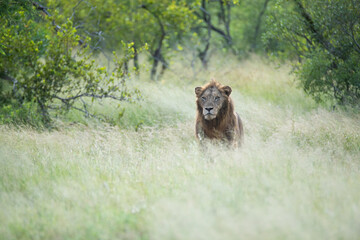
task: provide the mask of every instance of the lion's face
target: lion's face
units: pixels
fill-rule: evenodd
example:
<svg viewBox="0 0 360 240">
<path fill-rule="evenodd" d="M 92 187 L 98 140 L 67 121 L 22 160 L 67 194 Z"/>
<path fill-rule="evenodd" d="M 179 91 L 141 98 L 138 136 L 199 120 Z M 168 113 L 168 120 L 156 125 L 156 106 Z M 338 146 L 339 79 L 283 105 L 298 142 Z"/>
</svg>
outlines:
<svg viewBox="0 0 360 240">
<path fill-rule="evenodd" d="M 219 90 L 216 86 L 212 86 L 205 89 L 204 89 L 200 87 L 195 88 L 195 92 L 198 98 L 198 105 L 201 107 L 203 116 L 205 120 L 211 120 L 215 119 L 218 115 L 218 114 L 223 107 L 225 101 L 228 101 L 228 96 L 229 96 L 231 92 L 231 88 L 227 86 L 221 87 Z"/>
</svg>

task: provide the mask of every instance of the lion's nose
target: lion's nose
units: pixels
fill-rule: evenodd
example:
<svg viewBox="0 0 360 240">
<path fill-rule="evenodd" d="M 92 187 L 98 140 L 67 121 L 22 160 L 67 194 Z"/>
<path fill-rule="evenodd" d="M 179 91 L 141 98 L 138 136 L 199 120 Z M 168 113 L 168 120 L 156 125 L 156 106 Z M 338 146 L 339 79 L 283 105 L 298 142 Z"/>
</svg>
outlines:
<svg viewBox="0 0 360 240">
<path fill-rule="evenodd" d="M 209 112 L 214 108 L 204 108 Z"/>
</svg>

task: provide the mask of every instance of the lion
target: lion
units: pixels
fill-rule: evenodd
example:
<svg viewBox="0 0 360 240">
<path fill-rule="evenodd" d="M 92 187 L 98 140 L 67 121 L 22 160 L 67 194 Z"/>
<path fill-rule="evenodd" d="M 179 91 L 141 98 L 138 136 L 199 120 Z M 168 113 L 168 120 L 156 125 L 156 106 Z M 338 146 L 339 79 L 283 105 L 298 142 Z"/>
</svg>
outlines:
<svg viewBox="0 0 360 240">
<path fill-rule="evenodd" d="M 239 116 L 234 110 L 234 105 L 230 95 L 232 91 L 231 87 L 222 85 L 214 79 L 204 86 L 195 88 L 197 110 L 196 125 L 195 127 L 197 139 L 202 143 L 206 139 L 218 139 L 229 143 L 230 146 L 236 147 L 240 146 L 243 141 L 243 136 L 244 134 L 242 121 Z"/>
</svg>

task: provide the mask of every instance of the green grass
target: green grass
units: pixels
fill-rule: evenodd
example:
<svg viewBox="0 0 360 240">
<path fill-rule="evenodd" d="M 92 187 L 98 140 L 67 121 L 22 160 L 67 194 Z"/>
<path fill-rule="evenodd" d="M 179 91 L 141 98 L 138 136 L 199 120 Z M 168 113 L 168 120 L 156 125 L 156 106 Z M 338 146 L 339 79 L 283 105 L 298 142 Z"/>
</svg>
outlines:
<svg viewBox="0 0 360 240">
<path fill-rule="evenodd" d="M 318 106 L 293 85 L 286 66 L 276 70 L 256 57 L 251 60 L 239 63 L 232 60 L 228 65 L 223 60 L 215 61 L 209 72 L 200 72 L 195 80 L 191 71 L 179 64 L 166 74 L 162 82 L 152 83 L 145 79 L 133 83 L 141 88 L 145 99 L 137 104 L 121 105 L 126 108 L 123 118 L 116 118 L 120 111 L 115 105 L 105 102 L 95 108 L 114 117 L 114 126 L 109 126 L 83 119 L 83 124 L 72 125 L 65 122 L 56 130 L 40 132 L 26 127 L 17 128 L 6 125 L 0 126 L 0 239 L 360 239 L 360 114 L 341 111 L 328 111 L 326 107 Z M 245 144 L 240 150 L 233 150 L 217 145 L 209 146 L 207 152 L 202 152 L 194 138 L 195 99 L 194 88 L 213 77 L 233 87 L 233 99 L 245 125 Z M 82 116 L 71 113 L 68 121 L 79 120 Z"/>
</svg>

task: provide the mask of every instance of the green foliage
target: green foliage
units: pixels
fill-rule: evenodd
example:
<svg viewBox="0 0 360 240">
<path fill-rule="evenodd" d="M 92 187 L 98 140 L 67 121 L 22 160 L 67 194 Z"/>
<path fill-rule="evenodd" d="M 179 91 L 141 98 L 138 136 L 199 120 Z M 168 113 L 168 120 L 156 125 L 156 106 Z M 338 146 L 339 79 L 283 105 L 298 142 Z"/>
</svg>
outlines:
<svg viewBox="0 0 360 240">
<path fill-rule="evenodd" d="M 10 124 L 16 126 L 22 126 L 26 125 L 31 126 L 35 128 L 39 128 L 39 129 L 43 127 L 41 116 L 37 113 L 36 108 L 36 104 L 35 104 L 31 102 L 26 102 L 21 105 L 21 107 L 18 103 L 6 104 L 0 105 L 0 124 Z"/>
<path fill-rule="evenodd" d="M 76 2 L 50 0 L 46 2 L 48 6 L 58 9 L 62 15 L 70 18 L 78 28 L 79 34 L 89 36 L 93 39 L 91 44 L 94 51 L 106 54 L 107 51 L 118 51 L 122 46 L 121 42 L 132 43 L 135 50 L 134 61 L 135 68 L 139 68 L 136 57 L 139 47 L 148 44 L 151 56 L 150 60 L 155 65 L 160 61 L 167 69 L 170 50 L 179 44 L 183 38 L 189 32 L 192 23 L 195 19 L 191 9 L 182 1 L 175 1 L 165 0 L 157 1 L 147 0 L 105 1 L 93 0 Z"/>
<path fill-rule="evenodd" d="M 119 51 L 122 41 L 126 43 L 134 42 L 135 54 L 138 47 L 148 43 L 150 55 L 148 59 L 152 64 L 151 78 L 155 79 L 162 75 L 163 71 L 169 67 L 169 60 L 176 54 L 184 49 L 191 51 L 201 59 L 204 64 L 210 60 L 208 55 L 209 43 L 213 50 L 217 49 L 226 52 L 231 49 L 233 53 L 251 51 L 261 52 L 263 48 L 261 40 L 261 35 L 264 30 L 263 21 L 266 15 L 268 0 L 244 1 L 217 0 L 213 1 L 206 0 L 184 1 L 162 0 L 158 1 L 148 0 L 103 1 L 95 0 L 74 2 L 67 0 L 63 1 L 49 0 L 45 4 L 54 9 L 57 9 L 62 16 L 66 16 L 72 20 L 80 35 L 92 37 L 92 50 L 98 53 L 100 52 L 106 55 L 108 51 Z M 134 68 L 139 67 L 136 53 L 134 57 Z"/>
<path fill-rule="evenodd" d="M 0 104 L 7 119 L 17 116 L 15 108 L 22 108 L 30 113 L 36 108 L 43 123 L 49 124 L 54 116 L 65 113 L 72 109 L 78 110 L 86 116 L 95 116 L 117 124 L 118 120 L 97 114 L 96 107 L 92 104 L 95 99 L 108 98 L 121 101 L 131 101 L 141 96 L 138 90 L 129 91 L 125 83 L 132 69 L 139 73 L 139 54 L 143 49 L 148 50 L 148 61 L 152 64 L 151 79 L 158 79 L 170 65 L 170 59 L 183 50 L 191 51 L 193 69 L 197 65 L 195 58 L 200 58 L 203 68 L 207 68 L 213 50 L 227 54 L 231 52 L 239 56 L 245 56 L 248 51 L 260 53 L 266 49 L 282 59 L 297 59 L 301 61 L 296 70 L 302 87 L 318 101 L 326 101 L 330 98 L 341 104 L 358 104 L 359 100 L 360 51 L 358 3 L 350 0 L 341 1 L 275 0 L 247 0 L 241 1 L 219 0 L 174 1 L 170 0 L 114 0 L 106 1 L 94 0 L 73 2 L 68 0 L 63 1 L 53 0 L 41 1 L 44 6 L 32 1 L 14 1 L 8 0 L 0 2 L 0 81 Z M 97 65 L 92 54 L 101 53 L 110 61 L 115 60 L 107 68 Z M 276 93 L 264 88 L 264 92 L 255 87 L 253 91 L 268 99 L 276 98 Z M 129 67 L 129 61 L 134 61 L 134 68 Z M 233 80 L 236 84 L 242 82 L 237 78 Z M 268 25 L 263 24 L 266 17 Z M 113 57 L 110 52 L 116 53 Z M 31 107 L 24 106 L 30 103 Z M 261 35 L 264 41 L 260 41 Z"/>
<path fill-rule="evenodd" d="M 240 52 L 246 52 L 251 51 L 259 53 L 263 53 L 265 48 L 264 44 L 261 37 L 264 32 L 266 32 L 266 28 L 265 21 L 268 15 L 267 13 L 269 2 L 272 2 L 268 0 L 244 0 L 240 2 L 238 7 L 234 7 L 232 15 L 231 29 L 234 41 L 235 48 Z"/>
<path fill-rule="evenodd" d="M 12 81 L 12 93 L 8 90 L 1 91 L 2 99 L 6 99 L 5 95 L 17 100 L 20 107 L 25 102 L 32 102 L 36 103 L 43 122 L 47 124 L 51 121 L 49 110 L 54 110 L 58 112 L 66 112 L 72 108 L 83 112 L 87 116 L 94 116 L 89 109 L 89 98 L 92 102 L 96 99 L 109 98 L 120 101 L 130 101 L 140 96 L 138 90 L 132 91 L 127 90 L 125 79 L 125 74 L 123 70 L 123 60 L 116 57 L 114 70 L 111 74 L 105 67 L 98 66 L 91 58 L 89 45 L 85 46 L 79 46 L 80 38 L 71 20 L 67 20 L 54 30 L 53 19 L 47 19 L 45 23 L 32 20 L 24 11 L 20 10 L 13 13 L 11 18 L 16 20 L 18 24 L 10 24 L 9 20 L 5 19 L 5 24 L 0 27 L 0 44 L 3 48 L 4 53 L 0 60 L 0 70 L 1 78 Z M 126 54 L 133 54 L 132 46 L 128 46 Z M 90 42 L 89 38 L 84 42 Z"/>
<path fill-rule="evenodd" d="M 295 55 L 301 62 L 297 71 L 301 84 L 306 92 L 312 95 L 316 100 L 321 101 L 329 99 L 333 99 L 338 103 L 344 105 L 355 105 L 359 106 L 360 98 L 360 26 L 360 20 L 358 16 L 358 11 L 360 8 L 360 2 L 348 0 L 340 1 L 333 0 L 327 1 L 319 1 L 295 0 L 291 1 L 277 0 L 272 6 L 271 13 L 268 19 L 268 27 L 270 30 L 265 37 L 266 40 L 279 39 L 281 43 L 285 43 L 280 51 L 288 56 Z"/>
<path fill-rule="evenodd" d="M 11 19 L 11 14 L 14 12 L 19 10 L 20 9 L 25 9 L 30 12 L 31 11 L 32 11 L 31 5 L 31 1 L 29 0 L 1 0 L 0 3 L 0 16 L 4 17 L 8 19 Z"/>
</svg>

